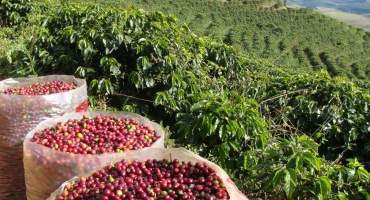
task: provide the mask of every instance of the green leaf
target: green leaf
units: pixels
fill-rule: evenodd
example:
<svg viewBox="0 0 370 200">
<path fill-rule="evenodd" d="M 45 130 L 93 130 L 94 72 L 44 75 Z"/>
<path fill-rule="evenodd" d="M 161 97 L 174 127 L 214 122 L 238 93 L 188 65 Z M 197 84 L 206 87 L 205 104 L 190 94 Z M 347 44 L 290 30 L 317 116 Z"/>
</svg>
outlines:
<svg viewBox="0 0 370 200">
<path fill-rule="evenodd" d="M 265 169 L 270 167 L 272 167 L 270 166 L 274 164 L 278 162 L 274 162 L 266 161 L 268 162 L 264 162 L 253 167 L 252 169 L 255 170 L 260 170 Z M 254 159 L 256 159 L 255 157 Z"/>
<path fill-rule="evenodd" d="M 107 94 L 113 94 L 114 92 L 114 87 L 112 85 L 110 80 L 108 79 L 107 78 L 104 82 L 106 93 Z"/>
<path fill-rule="evenodd" d="M 166 41 L 162 39 L 161 39 L 158 41 L 161 46 L 164 50 L 168 51 L 168 46 L 167 41 Z"/>
<path fill-rule="evenodd" d="M 239 167 L 240 165 L 242 169 L 247 169 L 248 161 L 246 156 L 242 154 L 242 156 L 241 154 L 238 158 L 238 163 L 237 161 L 238 165 Z"/>
<path fill-rule="evenodd" d="M 83 51 L 85 49 L 87 45 L 86 39 L 82 39 L 78 41 L 78 48 Z"/>
<path fill-rule="evenodd" d="M 117 37 L 115 37 L 119 44 L 120 44 L 124 41 L 124 37 L 123 34 L 119 33 L 115 36 Z"/>
<path fill-rule="evenodd" d="M 293 156 L 289 158 L 288 163 L 286 165 L 287 168 L 296 168 L 296 166 L 300 158 L 297 156 L 293 155 Z"/>
<path fill-rule="evenodd" d="M 200 132 L 202 138 L 205 139 L 206 137 L 211 135 L 211 133 L 212 127 L 211 129 L 212 123 L 212 118 L 208 115 L 200 115 L 203 116 L 202 119 L 202 124 L 201 122 L 202 129 L 201 134 Z"/>
<path fill-rule="evenodd" d="M 199 110 L 204 107 L 204 102 L 199 102 L 195 104 L 190 108 L 190 111 L 194 112 Z"/>
<path fill-rule="evenodd" d="M 348 181 L 352 179 L 356 173 L 356 170 L 354 169 L 352 169 L 348 171 L 347 178 Z"/>
<path fill-rule="evenodd" d="M 208 115 L 209 117 L 210 122 L 208 128 L 210 137 L 211 136 L 213 136 L 215 132 L 216 128 L 216 126 L 214 122 L 213 123 L 214 116 L 211 114 Z M 218 120 L 216 117 L 216 121 Z"/>
<path fill-rule="evenodd" d="M 359 192 L 364 196 L 366 200 L 370 200 L 370 196 L 368 192 L 363 189 L 362 188 Z"/>
<path fill-rule="evenodd" d="M 357 170 L 358 176 L 361 180 L 362 179 L 369 181 L 370 179 L 370 174 L 365 168 L 361 166 L 360 168 L 359 166 Z"/>
<path fill-rule="evenodd" d="M 215 121 L 211 124 L 213 125 L 212 128 L 211 132 L 214 133 L 216 130 L 217 129 L 219 128 L 219 124 L 220 122 L 219 118 L 212 113 L 213 114 L 211 114 L 214 120 Z"/>
<path fill-rule="evenodd" d="M 258 134 L 257 147 L 258 148 L 263 149 L 265 146 L 268 140 L 268 133 L 261 133 L 263 134 Z"/>
<path fill-rule="evenodd" d="M 292 199 L 296 188 L 297 183 L 297 179 L 296 174 L 294 170 L 295 169 L 285 169 L 285 176 L 284 180 L 285 182 L 284 186 L 284 190 L 288 199 Z"/>
<path fill-rule="evenodd" d="M 167 67 L 172 67 L 174 63 L 173 62 L 173 57 L 170 55 L 166 57 L 165 62 Z"/>
<path fill-rule="evenodd" d="M 86 76 L 86 71 L 84 67 L 83 66 L 79 66 L 76 70 L 76 72 L 75 73 L 79 75 L 81 77 L 82 77 L 86 78 L 85 74 Z"/>
<path fill-rule="evenodd" d="M 279 183 L 280 185 L 280 182 L 284 175 L 285 171 L 281 169 L 280 169 L 276 171 L 273 178 L 271 182 L 273 188 L 274 187 L 276 187 Z"/>
<path fill-rule="evenodd" d="M 272 158 L 273 158 L 280 155 L 279 151 L 278 151 L 274 149 L 268 149 L 266 152 L 266 160 L 272 160 Z"/>
<path fill-rule="evenodd" d="M 222 139 L 227 137 L 226 134 L 227 134 L 226 131 L 226 127 L 223 125 L 222 124 L 219 128 L 219 133 L 218 134 L 220 139 L 222 140 Z"/>
<path fill-rule="evenodd" d="M 138 58 L 137 61 L 138 70 L 141 70 L 140 67 L 145 71 L 146 70 L 150 67 L 148 57 L 146 56 L 142 56 Z"/>
<path fill-rule="evenodd" d="M 365 102 L 364 103 L 360 105 L 360 109 L 361 113 L 367 113 L 368 111 L 368 104 L 369 103 Z"/>
<path fill-rule="evenodd" d="M 212 123 L 213 119 L 213 116 L 208 114 L 204 115 L 200 115 L 203 116 L 202 123 L 202 130 L 201 134 L 203 138 L 203 139 L 207 136 L 211 136 L 215 129 L 215 125 Z"/>
<path fill-rule="evenodd" d="M 89 88 L 91 89 L 95 89 L 95 88 L 98 84 L 98 80 L 97 79 L 93 79 L 90 83 Z"/>
<path fill-rule="evenodd" d="M 303 170 L 303 161 L 304 160 L 300 159 L 296 162 L 296 168 L 297 170 L 302 172 Z"/>
<path fill-rule="evenodd" d="M 192 125 L 188 124 L 189 125 L 185 125 L 184 131 L 185 135 L 185 137 L 191 133 L 193 132 L 193 128 L 194 128 Z"/>
<path fill-rule="evenodd" d="M 187 24 L 185 22 L 184 25 L 183 23 L 181 27 L 185 30 L 185 31 L 190 32 L 190 30 Z"/>
<path fill-rule="evenodd" d="M 114 77 L 115 76 L 122 74 L 121 73 L 121 72 L 119 68 L 119 66 L 115 65 L 111 65 L 110 67 L 110 71 Z"/>
<path fill-rule="evenodd" d="M 224 131 L 222 132 L 226 133 L 226 135 L 232 134 L 234 131 L 232 127 L 231 128 L 230 124 L 226 124 L 223 129 Z"/>
<path fill-rule="evenodd" d="M 75 43 L 77 36 L 77 34 L 75 32 L 71 34 L 70 37 L 70 43 Z"/>
<path fill-rule="evenodd" d="M 331 193 L 331 184 L 330 179 L 325 176 L 321 176 L 316 182 L 315 187 L 316 196 L 321 196 L 321 198 L 325 198 L 327 196 Z"/>
<path fill-rule="evenodd" d="M 105 78 L 104 78 L 100 79 L 100 80 L 97 86 L 98 86 L 97 90 L 99 91 L 97 92 L 101 94 L 104 86 L 103 86 L 105 82 Z"/>
<path fill-rule="evenodd" d="M 231 91 L 231 94 L 237 101 L 242 102 L 242 99 L 238 92 L 234 91 Z"/>
<path fill-rule="evenodd" d="M 304 152 L 303 155 L 303 159 L 307 161 L 312 165 L 310 166 L 313 166 L 316 170 L 320 170 L 321 166 L 321 163 L 318 158 L 317 158 L 310 152 Z"/>
<path fill-rule="evenodd" d="M 185 95 L 186 92 L 182 89 L 178 89 L 176 93 L 178 94 L 176 94 L 178 99 L 184 99 Z"/>
<path fill-rule="evenodd" d="M 230 156 L 229 155 L 230 147 L 226 144 L 228 143 L 224 143 L 222 144 L 219 146 L 218 146 L 217 150 L 218 148 L 218 153 L 220 156 L 220 158 L 218 159 L 222 160 L 226 160 L 225 159 Z"/>
<path fill-rule="evenodd" d="M 128 78 L 130 83 L 134 84 L 136 88 L 140 88 L 142 85 L 142 79 L 141 75 L 137 72 L 134 71 L 130 73 Z"/>
<path fill-rule="evenodd" d="M 92 68 L 85 68 L 86 72 L 89 73 L 95 73 L 95 70 Z"/>
<path fill-rule="evenodd" d="M 340 200 L 348 200 L 348 198 L 347 198 L 345 193 L 341 192 L 339 192 L 337 196 L 339 199 Z"/>
<path fill-rule="evenodd" d="M 289 142 L 287 139 L 283 138 L 279 138 L 281 137 L 277 138 L 277 140 L 282 141 L 279 143 L 279 147 L 282 148 L 286 148 L 291 146 L 290 140 Z"/>
<path fill-rule="evenodd" d="M 107 36 L 103 36 L 102 39 L 102 41 L 105 47 L 107 47 L 108 41 L 109 43 L 109 38 Z"/>
<path fill-rule="evenodd" d="M 84 49 L 83 54 L 84 60 L 87 61 L 91 55 L 93 51 L 94 50 L 90 47 L 92 46 L 88 46 L 88 47 Z"/>
<path fill-rule="evenodd" d="M 154 78 L 148 77 L 145 79 L 145 83 L 148 88 L 153 87 L 155 84 L 155 80 L 153 79 Z"/>
<path fill-rule="evenodd" d="M 128 35 L 125 35 L 124 38 L 124 42 L 127 44 L 131 44 L 132 42 L 132 37 Z"/>
<path fill-rule="evenodd" d="M 230 143 L 229 141 L 229 145 L 236 151 L 239 152 L 240 150 L 240 144 L 239 143 L 235 141 L 231 141 Z"/>
<path fill-rule="evenodd" d="M 171 81 L 171 85 L 172 87 L 176 86 L 174 87 L 179 87 L 181 83 L 181 76 L 178 74 L 173 74 L 172 77 Z"/>
<path fill-rule="evenodd" d="M 169 97 L 168 92 L 169 91 L 161 91 L 163 92 L 158 92 L 155 100 L 155 104 L 158 105 L 162 105 L 166 103 L 164 102 L 167 102 Z"/>
<path fill-rule="evenodd" d="M 309 149 L 315 153 L 315 155 L 318 155 L 318 144 L 311 140 L 304 140 L 300 142 L 302 146 Z"/>
<path fill-rule="evenodd" d="M 89 58 L 92 54 L 93 52 L 92 43 L 86 40 L 86 39 L 82 39 L 78 41 L 78 47 L 81 51 L 83 55 L 83 57 L 85 61 L 89 59 Z"/>
</svg>

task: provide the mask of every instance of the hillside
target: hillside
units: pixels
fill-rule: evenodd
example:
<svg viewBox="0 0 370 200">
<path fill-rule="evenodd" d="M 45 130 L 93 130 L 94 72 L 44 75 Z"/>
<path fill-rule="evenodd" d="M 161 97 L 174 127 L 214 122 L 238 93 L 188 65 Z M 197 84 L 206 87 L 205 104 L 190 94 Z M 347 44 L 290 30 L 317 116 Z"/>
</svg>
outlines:
<svg viewBox="0 0 370 200">
<path fill-rule="evenodd" d="M 159 10 L 166 14 L 174 14 L 179 21 L 189 24 L 189 28 L 198 35 L 210 37 L 218 41 L 222 41 L 235 47 L 247 55 L 266 59 L 275 64 L 282 65 L 294 69 L 300 68 L 307 71 L 328 70 L 331 76 L 344 75 L 354 79 L 368 80 L 370 76 L 370 64 L 368 55 L 370 54 L 370 33 L 316 12 L 311 9 L 275 9 L 274 4 L 269 1 L 230 1 L 223 3 L 216 1 L 199 1 L 195 0 L 179 1 L 164 0 L 160 2 L 141 0 L 121 0 L 120 2 L 98 1 L 102 3 L 125 7 L 132 6 L 149 10 Z M 262 6 L 268 4 L 274 6 L 269 8 Z"/>
<path fill-rule="evenodd" d="M 23 77 L 53 74 L 66 74 L 85 79 L 88 86 L 89 110 L 121 110 L 138 113 L 164 126 L 169 137 L 165 141 L 167 147 L 184 147 L 215 163 L 224 169 L 242 192 L 252 199 L 365 199 L 370 197 L 370 112 L 369 108 L 370 100 L 368 89 L 361 87 L 346 77 L 337 76 L 332 77 L 324 70 L 308 70 L 304 67 L 296 67 L 274 64 L 270 58 L 259 58 L 255 55 L 242 53 L 234 47 L 193 33 L 196 23 L 186 24 L 174 16 L 138 8 L 117 6 L 116 1 L 107 1 L 103 4 L 70 2 L 50 0 L 15 0 L 0 5 L 2 24 L 0 31 L 0 72 L 3 77 Z M 270 14 L 296 12 L 297 21 L 301 21 L 298 13 L 307 13 L 315 19 L 316 14 L 311 10 L 298 10 L 274 11 L 278 9 L 257 10 L 260 4 L 254 4 L 255 14 L 263 16 L 275 16 Z M 275 25 L 263 21 L 252 30 L 264 30 Z M 203 2 L 188 1 L 189 5 L 202 7 Z M 231 27 L 233 13 L 229 10 L 229 18 L 225 15 Z M 324 59 L 331 56 L 325 51 L 319 58 Z M 220 12 L 228 9 L 219 2 Z M 347 31 L 362 32 L 349 26 Z M 261 45 L 273 44 L 274 40 L 265 40 L 270 42 Z M 216 10 L 215 4 L 206 4 Z M 246 15 L 250 18 L 259 17 Z M 275 27 L 279 33 L 280 27 Z"/>
</svg>

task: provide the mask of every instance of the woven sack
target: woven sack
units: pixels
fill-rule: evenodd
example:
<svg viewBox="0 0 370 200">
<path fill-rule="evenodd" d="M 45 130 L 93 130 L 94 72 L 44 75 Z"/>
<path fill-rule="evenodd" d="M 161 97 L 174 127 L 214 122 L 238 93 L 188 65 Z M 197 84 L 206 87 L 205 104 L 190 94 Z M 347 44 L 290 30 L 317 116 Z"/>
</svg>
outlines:
<svg viewBox="0 0 370 200">
<path fill-rule="evenodd" d="M 116 159 L 111 161 L 111 163 L 115 163 L 125 159 L 129 161 L 137 160 L 141 161 L 145 161 L 148 159 L 155 159 L 159 160 L 166 159 L 173 159 L 177 158 L 181 161 L 189 162 L 190 161 L 194 163 L 199 162 L 213 169 L 218 176 L 224 181 L 225 187 L 228 192 L 229 196 L 231 200 L 249 200 L 236 186 L 224 170 L 214 163 L 209 161 L 190 151 L 184 148 L 146 148 L 141 150 L 126 152 Z M 66 185 L 76 182 L 82 177 L 86 177 L 105 167 L 100 167 L 85 174 L 81 174 L 65 182 L 56 190 L 51 194 L 47 200 L 56 200 L 59 195 L 64 191 Z"/>
<path fill-rule="evenodd" d="M 164 148 L 164 129 L 158 124 L 149 120 L 146 118 L 134 113 L 125 112 L 95 111 L 97 112 L 81 113 L 68 113 L 60 117 L 47 120 L 41 123 L 26 136 L 24 143 L 24 159 L 25 177 L 27 188 L 27 200 L 44 200 L 49 197 L 51 193 L 55 190 L 64 182 L 71 178 L 80 174 L 86 173 L 94 169 L 102 167 L 106 165 L 114 159 L 121 158 L 124 153 L 108 153 L 96 155 L 86 154 L 75 154 L 58 151 L 49 148 L 29 141 L 35 133 L 51 127 L 59 122 L 66 122 L 70 119 L 82 119 L 84 114 L 89 114 L 92 118 L 99 115 L 123 118 L 133 118 L 140 124 L 147 125 L 156 131 L 160 138 L 153 143 L 149 149 L 155 147 L 160 148 Z M 132 153 L 138 150 L 131 150 Z"/>
<path fill-rule="evenodd" d="M 63 81 L 68 83 L 73 82 L 79 87 L 67 92 L 53 94 L 33 96 L 29 95 L 18 95 L 0 94 L 0 199 L 25 199 L 26 195 L 25 189 L 24 172 L 22 158 L 23 160 L 23 141 L 26 134 L 42 121 L 49 118 L 62 115 L 69 112 L 84 111 L 87 109 L 87 90 L 86 81 L 82 79 L 78 79 L 72 76 L 62 75 L 52 75 L 33 78 L 14 78 L 6 79 L 0 82 L 0 90 L 17 87 L 30 86 L 35 83 L 44 83 L 56 80 Z"/>
</svg>

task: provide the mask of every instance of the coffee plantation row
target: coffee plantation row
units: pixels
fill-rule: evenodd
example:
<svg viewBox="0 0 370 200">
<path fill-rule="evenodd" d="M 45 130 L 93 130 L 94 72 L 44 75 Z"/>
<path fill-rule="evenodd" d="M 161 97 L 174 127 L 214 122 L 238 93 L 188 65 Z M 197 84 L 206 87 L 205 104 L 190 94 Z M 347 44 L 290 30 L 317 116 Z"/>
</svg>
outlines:
<svg viewBox="0 0 370 200">
<path fill-rule="evenodd" d="M 361 86 L 361 81 L 355 84 L 345 77 L 331 77 L 325 70 L 312 73 L 288 70 L 281 66 L 273 65 L 264 60 L 244 56 L 232 47 L 192 33 L 186 24 L 179 24 L 173 16 L 167 16 L 159 12 L 150 12 L 134 7 L 125 8 L 104 6 L 95 4 L 76 4 L 48 0 L 40 1 L 2 1 L 0 8 L 3 26 L 0 30 L 11 34 L 3 34 L 1 43 L 9 45 L 0 51 L 0 71 L 4 77 L 35 76 L 50 74 L 67 74 L 86 79 L 89 90 L 89 102 L 92 109 L 121 110 L 139 113 L 167 127 L 176 146 L 183 146 L 216 163 L 224 169 L 249 198 L 271 196 L 280 199 L 314 198 L 321 199 L 369 199 L 370 162 L 370 119 L 368 107 L 370 100 L 369 92 Z"/>
</svg>

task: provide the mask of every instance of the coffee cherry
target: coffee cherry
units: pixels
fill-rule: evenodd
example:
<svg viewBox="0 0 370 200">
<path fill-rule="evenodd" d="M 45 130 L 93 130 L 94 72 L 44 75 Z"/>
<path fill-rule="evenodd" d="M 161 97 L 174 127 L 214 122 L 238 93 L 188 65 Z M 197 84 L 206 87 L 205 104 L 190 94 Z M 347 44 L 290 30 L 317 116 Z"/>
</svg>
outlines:
<svg viewBox="0 0 370 200">
<path fill-rule="evenodd" d="M 23 149 L 23 141 L 27 133 L 33 129 L 42 121 L 50 117 L 62 115 L 67 112 L 75 111 L 78 106 L 68 99 L 53 98 L 52 94 L 61 95 L 78 87 L 76 83 L 72 82 L 56 81 L 41 83 L 36 83 L 30 86 L 20 86 L 9 88 L 0 88 L 0 152 L 4 153 L 1 159 L 0 166 L 1 171 L 0 176 L 0 180 L 7 180 L 2 183 L 2 187 L 0 188 L 0 199 L 26 199 L 26 188 L 24 176 Z M 22 197 L 6 197 L 1 194 L 7 195 L 11 194 L 22 195 Z M 56 148 L 64 148 L 58 143 L 48 144 Z M 75 97 L 75 93 L 71 92 L 71 96 Z M 25 83 L 20 81 L 20 85 Z M 57 104 L 54 99 L 58 100 Z"/>
<path fill-rule="evenodd" d="M 135 160 L 131 162 L 124 160 L 114 164 L 111 164 L 87 177 L 80 179 L 75 183 L 67 184 L 68 186 L 72 185 L 74 187 L 65 187 L 62 193 L 56 199 L 62 199 L 75 193 L 81 191 L 84 198 L 78 199 L 107 199 L 111 200 L 118 199 L 154 199 L 163 200 L 186 199 L 213 199 L 224 200 L 229 199 L 228 191 L 223 187 L 219 187 L 223 183 L 222 179 L 215 174 L 213 170 L 205 165 L 199 163 L 193 164 L 191 161 L 184 165 L 183 169 L 186 169 L 184 173 L 174 173 L 174 166 L 180 162 L 177 159 L 173 161 L 167 159 L 161 160 L 149 159 L 143 162 Z M 151 172 L 148 176 L 145 172 L 139 175 L 129 176 L 134 173 L 136 168 L 146 169 Z M 94 180 L 100 187 L 89 187 L 88 180 Z M 207 183 L 213 183 L 205 180 L 214 180 L 212 189 L 204 185 Z M 163 172 L 170 173 L 169 177 L 157 176 Z M 121 174 L 123 165 L 130 170 L 123 174 Z M 199 175 L 189 172 L 196 169 L 199 169 Z M 185 180 L 182 184 L 179 183 L 181 179 Z M 112 178 L 114 180 L 112 185 Z"/>
<path fill-rule="evenodd" d="M 41 83 L 34 83 L 33 85 L 24 87 L 19 86 L 13 88 L 9 88 L 5 90 L 0 90 L 0 94 L 17 95 L 44 95 L 57 93 L 66 92 L 74 89 L 78 86 L 74 83 L 67 83 L 63 81 L 49 81 L 51 82 Z"/>
<path fill-rule="evenodd" d="M 121 152 L 126 149 L 133 150 L 140 149 L 151 146 L 154 142 L 160 138 L 156 131 L 146 125 L 138 124 L 135 119 L 120 118 L 100 115 L 93 118 L 85 114 L 82 119 L 71 119 L 64 123 L 60 122 L 55 125 L 54 126 L 35 133 L 34 134 L 30 141 L 50 148 L 59 151 L 76 154 L 99 154 L 115 152 Z M 142 171 L 137 171 L 137 175 L 141 175 Z M 130 170 L 135 171 L 135 168 Z"/>
</svg>

